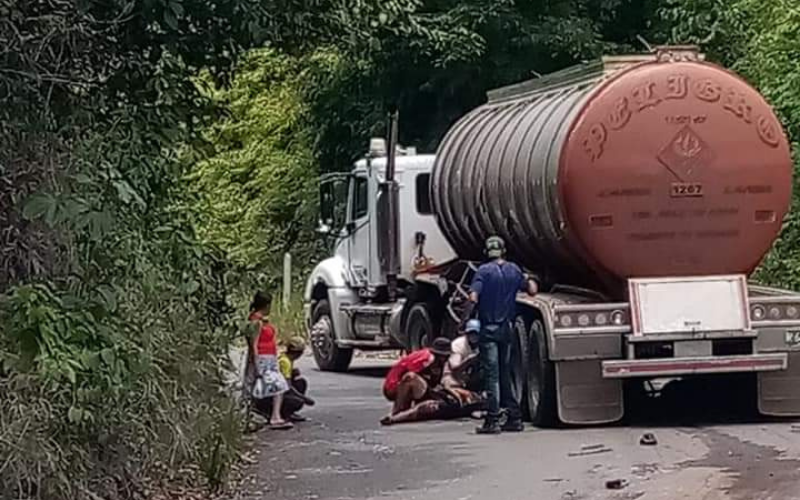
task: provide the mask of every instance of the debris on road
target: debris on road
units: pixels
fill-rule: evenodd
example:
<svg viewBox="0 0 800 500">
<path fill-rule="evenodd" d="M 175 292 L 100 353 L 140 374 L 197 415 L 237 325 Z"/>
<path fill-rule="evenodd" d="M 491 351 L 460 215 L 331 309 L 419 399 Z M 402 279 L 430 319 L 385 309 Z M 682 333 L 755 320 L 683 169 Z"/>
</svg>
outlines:
<svg viewBox="0 0 800 500">
<path fill-rule="evenodd" d="M 631 473 L 635 476 L 640 477 L 645 477 L 656 473 L 661 472 L 661 468 L 658 464 L 652 463 L 635 464 L 631 469 Z"/>
<path fill-rule="evenodd" d="M 627 487 L 629 483 L 626 479 L 615 479 L 606 481 L 605 485 L 606 489 L 618 490 Z"/>
<path fill-rule="evenodd" d="M 640 445 L 647 446 L 654 446 L 658 444 L 658 442 L 654 434 L 650 433 L 647 433 L 643 434 L 640 440 Z"/>
<path fill-rule="evenodd" d="M 602 444 L 595 444 L 593 445 L 585 445 L 581 447 L 580 451 L 570 452 L 568 454 L 569 457 L 575 457 L 582 456 L 599 454 L 609 452 L 613 449 Z"/>
</svg>

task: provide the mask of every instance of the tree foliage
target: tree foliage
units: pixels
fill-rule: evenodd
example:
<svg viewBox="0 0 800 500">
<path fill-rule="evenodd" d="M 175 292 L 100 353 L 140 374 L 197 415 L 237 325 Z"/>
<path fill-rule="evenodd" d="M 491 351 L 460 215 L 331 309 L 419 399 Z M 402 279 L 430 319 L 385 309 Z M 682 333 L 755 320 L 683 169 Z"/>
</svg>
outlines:
<svg viewBox="0 0 800 500">
<path fill-rule="evenodd" d="M 252 43 L 250 2 L 135 1 L 87 2 L 44 0 L 0 3 L 0 258 L 0 463 L 0 498 L 129 498 L 139 494 L 145 478 L 164 478 L 170 467 L 193 464 L 208 472 L 211 484 L 221 481 L 236 450 L 238 420 L 230 400 L 219 391 L 230 336 L 224 263 L 214 249 L 200 245 L 190 219 L 177 210 L 185 193 L 176 148 L 208 114 L 208 108 L 189 78 L 201 66 L 222 77 L 240 50 Z"/>
<path fill-rule="evenodd" d="M 237 68 L 236 75 L 229 86 L 217 88 L 206 78 L 200 81 L 213 103 L 227 112 L 202 132 L 202 143 L 189 150 L 185 160 L 189 165 L 188 182 L 195 200 L 193 207 L 198 216 L 199 233 L 207 244 L 220 248 L 235 265 L 275 277 L 280 276 L 283 254 L 293 249 L 298 251 L 301 263 L 314 253 L 313 232 L 308 230 L 315 221 L 317 169 L 314 152 L 314 134 L 311 127 L 307 94 L 309 84 L 320 81 L 320 76 L 336 71 L 339 59 L 335 54 L 322 51 L 309 56 L 295 57 L 282 54 L 273 49 L 258 49 L 247 54 Z"/>
</svg>

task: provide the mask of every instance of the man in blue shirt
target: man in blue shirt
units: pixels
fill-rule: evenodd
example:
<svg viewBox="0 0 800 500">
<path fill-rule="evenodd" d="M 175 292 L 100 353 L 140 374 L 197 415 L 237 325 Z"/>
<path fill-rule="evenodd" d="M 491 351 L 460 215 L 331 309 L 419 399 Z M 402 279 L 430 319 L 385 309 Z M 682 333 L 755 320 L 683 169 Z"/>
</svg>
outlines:
<svg viewBox="0 0 800 500">
<path fill-rule="evenodd" d="M 487 413 L 483 426 L 477 429 L 478 434 L 496 434 L 502 431 L 511 432 L 520 432 L 523 428 L 519 404 L 512 392 L 510 379 L 511 375 L 512 324 L 516 315 L 516 297 L 518 292 L 527 292 L 533 296 L 537 291 L 536 284 L 525 277 L 518 265 L 505 260 L 505 243 L 499 236 L 492 236 L 486 240 L 486 254 L 491 260 L 478 268 L 471 285 L 470 299 L 477 307 L 481 328 L 479 336 L 479 354 L 484 375 L 487 395 Z M 508 411 L 508 419 L 501 429 L 499 423 L 499 414 L 501 406 Z"/>
</svg>

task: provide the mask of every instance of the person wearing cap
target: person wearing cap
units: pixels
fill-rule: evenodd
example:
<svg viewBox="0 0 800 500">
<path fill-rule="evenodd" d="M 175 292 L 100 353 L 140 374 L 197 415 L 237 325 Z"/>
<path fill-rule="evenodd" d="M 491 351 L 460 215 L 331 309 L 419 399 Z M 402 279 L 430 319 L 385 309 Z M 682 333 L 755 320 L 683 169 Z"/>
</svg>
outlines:
<svg viewBox="0 0 800 500">
<path fill-rule="evenodd" d="M 293 422 L 303 422 L 307 419 L 298 413 L 305 406 L 313 406 L 316 402 L 307 396 L 308 384 L 307 380 L 301 376 L 299 369 L 294 366 L 295 363 L 304 353 L 306 345 L 304 340 L 299 337 L 293 337 L 287 341 L 284 352 L 278 358 L 278 365 L 280 373 L 288 383 L 289 390 L 284 394 L 281 413 L 284 419 Z"/>
<path fill-rule="evenodd" d="M 478 338 L 480 330 L 480 321 L 476 319 L 470 319 L 466 324 L 460 335 L 452 341 L 451 346 L 452 353 L 444 367 L 442 385 L 446 388 L 456 388 L 474 390 L 481 390 L 476 385 L 475 381 L 478 370 L 475 369 L 478 358 Z"/>
<path fill-rule="evenodd" d="M 479 267 L 471 284 L 470 300 L 475 306 L 480 324 L 480 332 L 478 336 L 479 354 L 487 398 L 487 412 L 483 425 L 476 430 L 480 434 L 496 434 L 502 432 L 520 432 L 523 428 L 519 404 L 513 393 L 511 385 L 511 374 L 512 324 L 516 315 L 516 297 L 518 292 L 526 292 L 532 295 L 537 294 L 537 287 L 534 281 L 527 279 L 518 265 L 505 259 L 506 251 L 504 240 L 497 236 L 491 236 L 486 240 L 485 249 L 489 261 Z M 501 428 L 499 421 L 501 407 L 507 411 L 508 418 Z"/>
<path fill-rule="evenodd" d="M 444 366 L 451 353 L 450 340 L 441 337 L 434 340 L 431 347 L 418 350 L 404 356 L 392 366 L 386 377 L 383 387 L 384 397 L 393 403 L 391 413 L 384 420 L 390 419 L 394 415 L 409 410 L 413 406 L 429 397 L 431 389 L 439 385 L 441 381 Z"/>
</svg>

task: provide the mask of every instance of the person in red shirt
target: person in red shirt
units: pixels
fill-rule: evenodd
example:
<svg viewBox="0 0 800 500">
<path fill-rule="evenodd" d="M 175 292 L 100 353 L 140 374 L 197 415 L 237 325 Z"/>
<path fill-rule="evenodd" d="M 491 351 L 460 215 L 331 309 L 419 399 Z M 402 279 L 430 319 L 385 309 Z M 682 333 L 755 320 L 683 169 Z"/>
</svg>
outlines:
<svg viewBox="0 0 800 500">
<path fill-rule="evenodd" d="M 433 343 L 432 347 L 423 349 L 410 353 L 399 360 L 390 370 L 386 377 L 383 388 L 384 396 L 393 403 L 391 414 L 382 420 L 391 420 L 391 416 L 408 410 L 415 404 L 424 400 L 432 388 L 440 384 L 444 366 L 451 353 L 450 342 L 447 338 L 436 338 Z"/>
<path fill-rule="evenodd" d="M 280 372 L 277 356 L 277 336 L 275 328 L 269 321 L 268 317 L 271 309 L 272 299 L 268 293 L 257 292 L 250 306 L 249 320 L 258 332 L 251 336 L 248 350 L 251 357 L 250 362 L 255 369 L 252 390 L 252 397 L 256 400 L 271 398 L 271 404 L 270 429 L 287 429 L 292 428 L 292 424 L 283 419 L 281 413 L 284 393 L 289 389 L 288 382 Z"/>
</svg>

